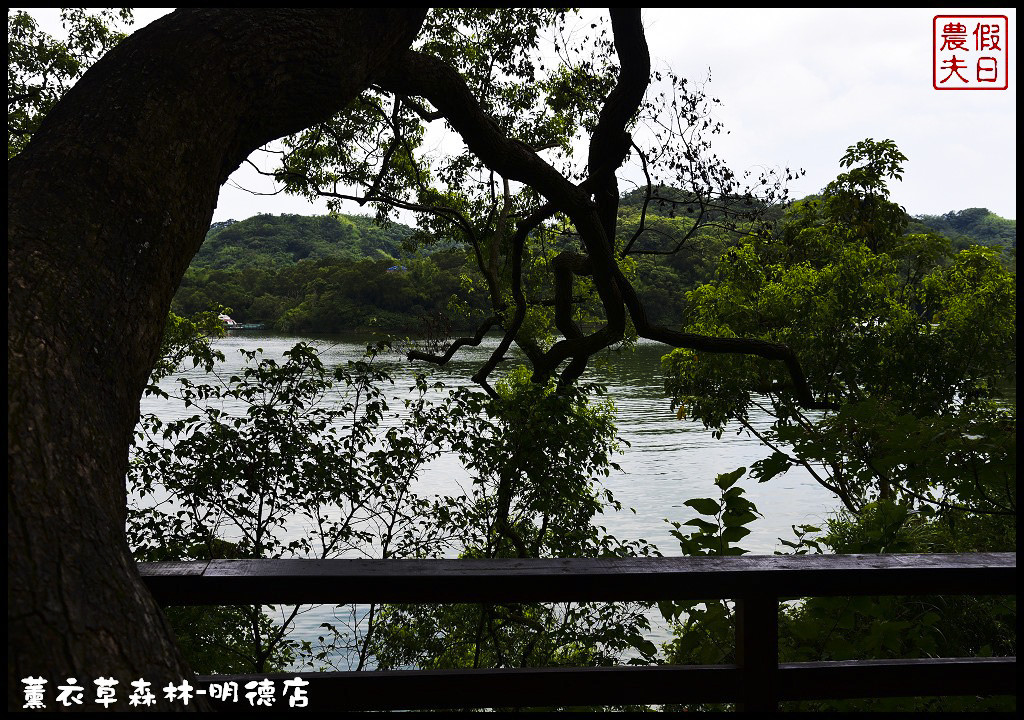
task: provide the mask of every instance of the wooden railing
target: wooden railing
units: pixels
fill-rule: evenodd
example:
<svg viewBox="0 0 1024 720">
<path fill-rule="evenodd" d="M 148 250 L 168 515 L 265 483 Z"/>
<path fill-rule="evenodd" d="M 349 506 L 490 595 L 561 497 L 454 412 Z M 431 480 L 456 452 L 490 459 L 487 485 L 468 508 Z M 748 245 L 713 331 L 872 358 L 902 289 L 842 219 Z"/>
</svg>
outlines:
<svg viewBox="0 0 1024 720">
<path fill-rule="evenodd" d="M 431 671 L 342 672 L 200 677 L 200 683 L 248 682 L 266 677 L 279 681 L 297 676 L 308 682 L 308 710 L 404 709 L 691 703 L 735 703 L 743 710 L 775 710 L 779 701 L 879 697 L 1016 694 L 1015 658 L 938 658 L 792 663 L 778 663 L 778 613 L 780 600 L 814 596 L 883 595 L 1015 595 L 1016 553 L 943 555 L 831 555 L 596 559 L 408 560 L 228 560 L 139 564 L 143 579 L 162 605 L 410 603 L 482 603 L 712 599 L 736 601 L 736 665 L 562 668 Z"/>
</svg>

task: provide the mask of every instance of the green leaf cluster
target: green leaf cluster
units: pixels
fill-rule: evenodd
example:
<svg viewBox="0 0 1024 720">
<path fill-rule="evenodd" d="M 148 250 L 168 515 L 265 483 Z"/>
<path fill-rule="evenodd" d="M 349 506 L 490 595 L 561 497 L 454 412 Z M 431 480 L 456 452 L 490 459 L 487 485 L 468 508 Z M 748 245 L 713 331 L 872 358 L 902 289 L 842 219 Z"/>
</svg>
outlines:
<svg viewBox="0 0 1024 720">
<path fill-rule="evenodd" d="M 795 352 L 816 398 L 835 408 L 824 412 L 806 412 L 797 401 L 784 365 L 752 356 L 714 355 L 679 349 L 664 357 L 668 389 L 681 414 L 700 420 L 718 434 L 733 421 L 771 448 L 772 456 L 754 465 L 751 473 L 763 483 L 794 465 L 803 467 L 853 511 L 874 500 L 902 498 L 902 502 L 952 504 L 988 512 L 1013 512 L 1015 453 L 1010 447 L 1015 434 L 1014 415 L 999 403 L 1003 388 L 1015 381 L 1015 276 L 1004 268 L 993 250 L 975 245 L 955 253 L 941 236 L 906 234 L 903 211 L 887 200 L 886 178 L 897 177 L 904 159 L 892 143 L 867 141 L 848 149 L 843 165 L 860 164 L 828 186 L 823 200 L 795 204 L 771 237 L 752 236 L 723 255 L 715 280 L 688 293 L 684 330 L 722 337 L 749 337 L 787 345 Z M 749 414 L 755 407 L 775 418 L 769 429 L 752 427 Z"/>
<path fill-rule="evenodd" d="M 133 15 L 131 8 L 103 9 L 91 14 L 84 8 L 61 8 L 61 21 L 67 37 L 60 40 L 42 31 L 30 13 L 9 8 L 7 13 L 8 53 L 8 159 L 22 151 L 50 109 L 90 66 L 125 36 L 117 25 L 131 26 Z"/>
<path fill-rule="evenodd" d="M 695 498 L 685 501 L 684 505 L 696 511 L 701 516 L 681 523 L 665 519 L 672 527 L 670 534 L 678 540 L 682 554 L 689 556 L 738 556 L 748 552 L 737 544 L 751 532 L 747 526 L 760 515 L 753 503 L 744 496 L 745 490 L 736 483 L 747 472 L 744 466 L 736 470 L 718 475 L 714 482 L 719 494 L 717 498 Z M 729 664 L 735 662 L 735 614 L 731 602 L 714 599 L 703 601 L 659 601 L 658 608 L 665 620 L 671 624 L 674 638 L 663 646 L 666 662 L 673 664 Z M 672 710 L 722 710 L 720 705 L 691 705 L 683 707 L 668 706 Z"/>
<path fill-rule="evenodd" d="M 796 466 L 805 469 L 844 504 L 825 526 L 795 525 L 793 540 L 779 539 L 789 553 L 885 553 L 1005 551 L 1015 549 L 1016 449 L 1014 408 L 1006 401 L 1006 388 L 1015 382 L 1015 278 L 992 248 L 972 244 L 955 252 L 949 240 L 934 233 L 908 233 L 905 211 L 888 201 L 887 180 L 899 179 L 905 158 L 891 141 L 866 140 L 849 148 L 840 163 L 847 168 L 820 196 L 794 204 L 770 235 L 752 235 L 722 254 L 714 281 L 688 292 L 684 330 L 722 337 L 750 337 L 786 344 L 795 351 L 815 396 L 832 407 L 810 412 L 800 405 L 781 364 L 749 356 L 713 355 L 678 349 L 664 358 L 668 388 L 680 415 L 698 419 L 718 436 L 733 422 L 767 445 L 771 454 L 751 465 L 751 477 L 766 483 Z M 813 598 L 785 603 L 780 614 L 780 660 L 784 662 L 909 657 L 1015 655 L 1015 597 L 903 597 Z M 674 640 L 665 647 L 670 662 L 728 662 L 734 647 L 729 604 L 709 602 L 695 605 L 660 604 L 665 617 L 675 622 Z M 684 554 L 743 553 L 727 541 L 740 535 L 722 520 L 726 502 L 722 499 L 694 499 L 685 503 L 703 516 L 674 526 Z M 788 704 L 790 710 L 954 710 L 969 707 L 959 698 L 896 699 Z M 1012 709 L 1012 698 L 975 699 L 978 709 Z M 750 420 L 756 409 L 774 419 L 769 428 Z M 756 516 L 752 506 L 739 528 Z"/>
</svg>

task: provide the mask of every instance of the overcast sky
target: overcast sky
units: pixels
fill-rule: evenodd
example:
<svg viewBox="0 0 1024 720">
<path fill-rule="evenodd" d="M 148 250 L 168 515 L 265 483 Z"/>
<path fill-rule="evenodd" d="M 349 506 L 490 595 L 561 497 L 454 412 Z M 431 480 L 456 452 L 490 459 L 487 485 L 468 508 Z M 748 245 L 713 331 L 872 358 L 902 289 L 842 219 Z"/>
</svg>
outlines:
<svg viewBox="0 0 1024 720">
<path fill-rule="evenodd" d="M 735 170 L 756 166 L 797 165 L 807 169 L 807 177 L 792 186 L 797 197 L 818 191 L 838 173 L 838 160 L 848 146 L 865 138 L 892 139 L 909 159 L 903 181 L 892 186 L 892 197 L 913 214 L 934 214 L 971 207 L 987 207 L 1003 217 L 1016 218 L 1016 37 L 1015 10 L 997 10 L 675 10 L 647 11 L 644 16 L 653 59 L 663 60 L 688 77 L 698 77 L 710 67 L 712 93 L 723 101 L 722 118 L 732 133 L 717 145 Z M 1009 88 L 1004 91 L 939 91 L 932 88 L 932 20 L 936 14 L 1005 14 L 1009 20 Z"/>
<path fill-rule="evenodd" d="M 807 177 L 789 185 L 795 198 L 817 192 L 839 173 L 838 160 L 847 147 L 864 138 L 892 139 L 909 159 L 903 181 L 892 186 L 892 197 L 912 214 L 935 214 L 972 207 L 986 207 L 1004 217 L 1016 218 L 1016 21 L 1014 9 L 838 10 L 668 9 L 643 11 L 654 67 L 670 68 L 697 82 L 712 73 L 708 92 L 723 102 L 717 114 L 731 134 L 717 138 L 713 149 L 738 172 L 763 168 L 803 167 Z M 1005 14 L 1009 19 L 1009 90 L 939 91 L 932 88 L 932 24 L 935 14 Z M 326 210 L 299 198 L 254 196 L 232 186 L 269 191 L 263 178 L 240 169 L 223 189 L 213 220 L 243 219 L 259 212 L 317 214 Z M 145 25 L 168 10 L 136 9 L 137 25 Z M 49 27 L 53 27 L 42 11 L 32 10 Z"/>
</svg>

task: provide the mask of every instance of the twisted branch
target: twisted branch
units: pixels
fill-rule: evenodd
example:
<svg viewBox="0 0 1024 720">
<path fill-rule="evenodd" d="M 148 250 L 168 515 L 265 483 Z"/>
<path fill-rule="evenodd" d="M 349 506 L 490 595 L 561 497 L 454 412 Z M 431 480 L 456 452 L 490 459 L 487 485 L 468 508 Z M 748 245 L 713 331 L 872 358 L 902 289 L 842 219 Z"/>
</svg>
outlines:
<svg viewBox="0 0 1024 720">
<path fill-rule="evenodd" d="M 505 178 L 527 184 L 549 200 L 544 212 L 561 211 L 572 221 L 585 248 L 591 276 L 606 314 L 606 325 L 586 336 L 571 321 L 571 293 L 556 292 L 556 319 L 563 338 L 533 360 L 535 381 L 545 382 L 565 360 L 573 359 L 560 378 L 569 383 L 582 373 L 589 357 L 623 338 L 627 310 L 639 335 L 675 347 L 715 353 L 751 354 L 784 363 L 790 375 L 800 403 L 809 410 L 831 408 L 832 404 L 815 402 L 796 355 L 788 346 L 750 338 L 718 338 L 672 330 L 650 324 L 638 295 L 617 265 L 612 243 L 618 199 L 615 174 L 633 143 L 625 128 L 636 113 L 648 84 L 651 65 L 638 9 L 612 9 L 611 19 L 621 66 L 617 84 L 607 98 L 591 141 L 588 161 L 589 177 L 579 185 L 574 185 L 523 143 L 507 136 L 483 110 L 459 73 L 439 59 L 410 50 L 381 75 L 380 85 L 390 91 L 405 96 L 426 98 L 451 124 L 481 161 Z M 518 230 L 512 250 L 516 314 L 498 348 L 473 379 L 482 384 L 507 350 L 519 329 L 525 309 L 521 286 L 521 266 L 525 235 Z M 571 283 L 572 267 L 568 264 L 556 270 L 556 284 Z"/>
</svg>

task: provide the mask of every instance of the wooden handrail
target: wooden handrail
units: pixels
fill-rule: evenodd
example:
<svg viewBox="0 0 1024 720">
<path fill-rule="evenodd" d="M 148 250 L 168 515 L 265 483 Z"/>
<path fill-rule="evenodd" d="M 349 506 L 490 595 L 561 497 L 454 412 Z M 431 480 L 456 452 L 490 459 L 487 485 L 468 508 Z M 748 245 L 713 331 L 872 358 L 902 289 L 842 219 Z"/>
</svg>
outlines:
<svg viewBox="0 0 1024 720">
<path fill-rule="evenodd" d="M 200 677 L 202 685 L 300 677 L 311 683 L 308 709 L 397 709 L 709 702 L 736 702 L 739 709 L 773 711 L 780 700 L 900 696 L 1016 693 L 1015 658 L 939 658 L 778 664 L 778 606 L 781 599 L 814 596 L 957 594 L 1014 594 L 1016 590 L 1016 553 L 832 555 L 589 559 L 323 560 L 290 559 L 144 563 L 138 566 L 145 582 L 162 605 L 353 603 L 466 603 L 712 599 L 735 599 L 737 614 L 737 665 L 320 673 Z"/>
<path fill-rule="evenodd" d="M 1015 591 L 1016 553 L 979 553 L 969 554 L 830 555 L 581 559 L 434 559 L 428 560 L 280 559 L 142 563 L 138 568 L 159 603 L 172 605 L 406 602 L 410 603 L 469 602 L 604 601 L 735 598 L 754 592 L 779 597 L 921 594 L 991 594 Z"/>
</svg>

